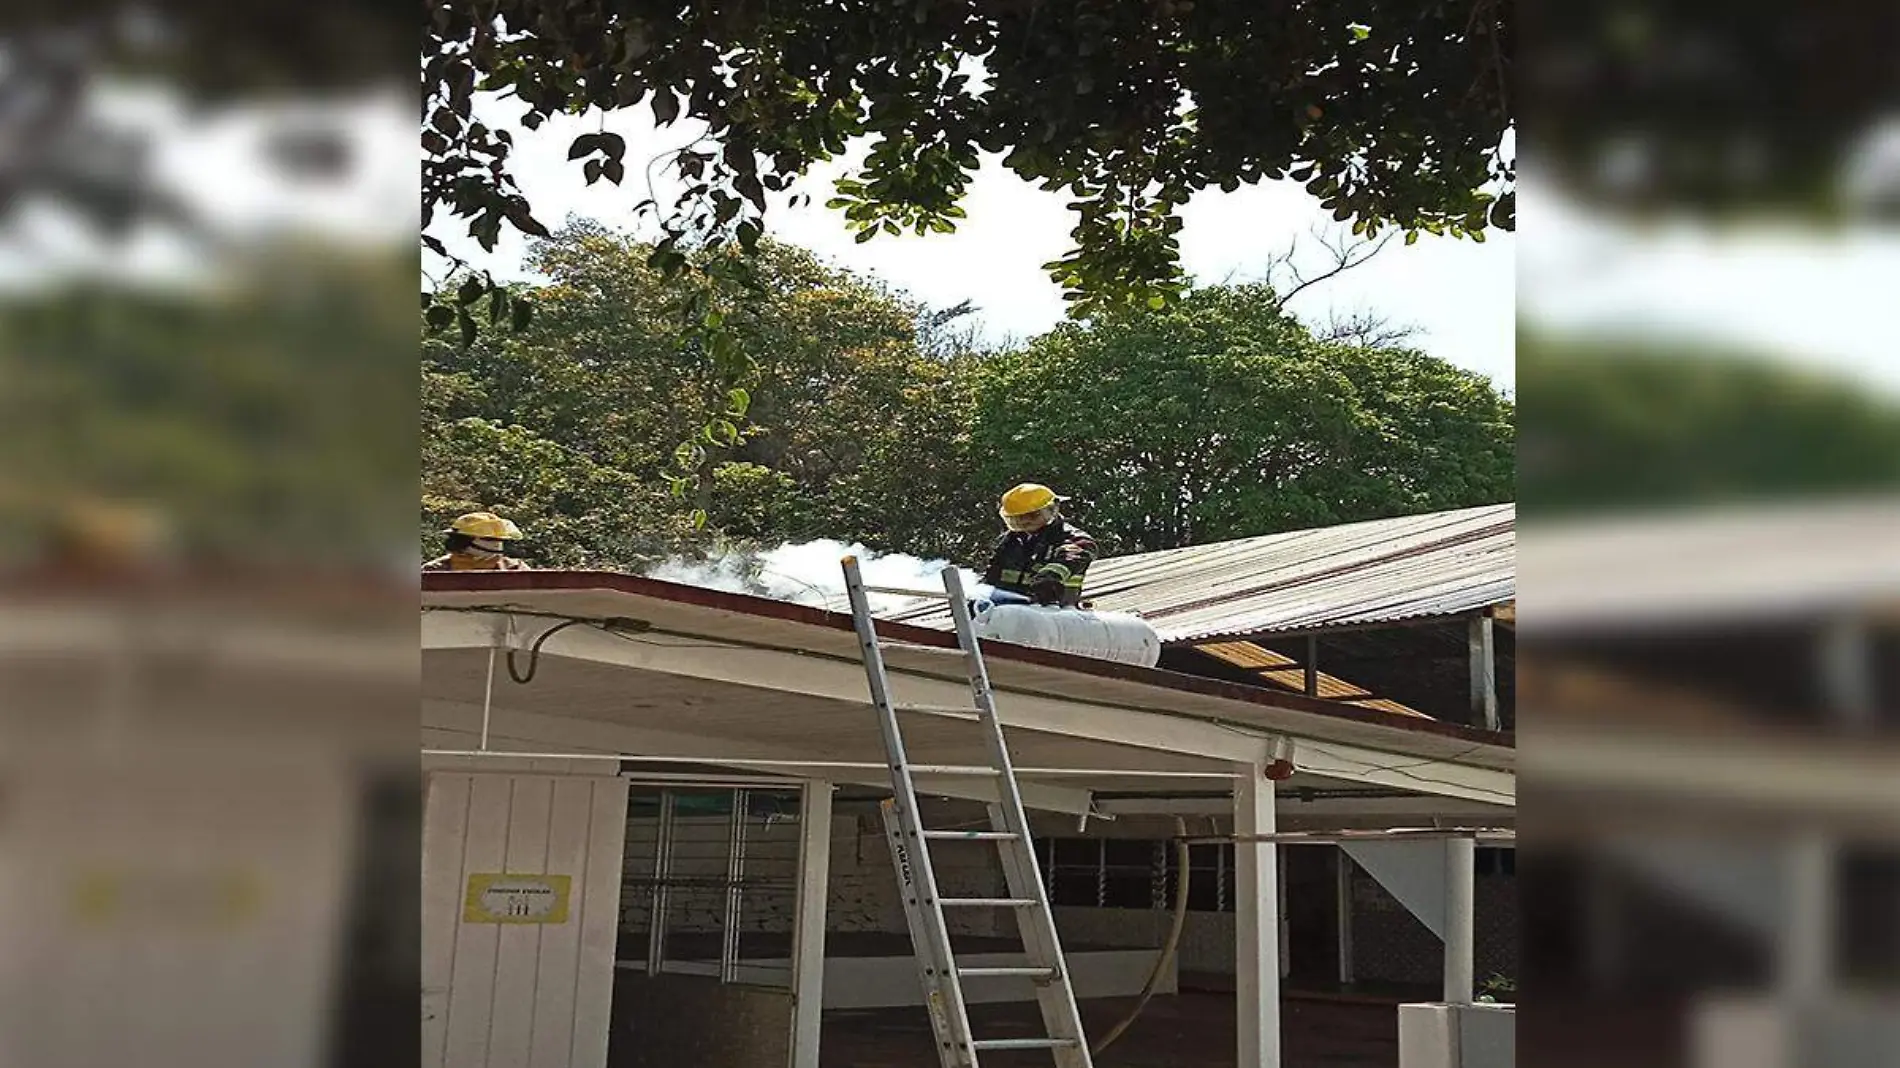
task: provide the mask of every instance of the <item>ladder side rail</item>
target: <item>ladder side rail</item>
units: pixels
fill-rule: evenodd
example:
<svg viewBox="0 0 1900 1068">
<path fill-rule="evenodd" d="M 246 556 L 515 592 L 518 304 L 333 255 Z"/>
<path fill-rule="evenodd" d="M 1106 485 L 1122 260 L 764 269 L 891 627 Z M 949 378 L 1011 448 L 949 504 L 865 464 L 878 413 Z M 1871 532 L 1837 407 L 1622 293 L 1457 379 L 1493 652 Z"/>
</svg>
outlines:
<svg viewBox="0 0 1900 1068">
<path fill-rule="evenodd" d="M 939 1041 L 939 1054 L 945 1066 L 975 1065 L 973 1041 L 961 989 L 950 954 L 948 932 L 929 852 L 922 836 L 921 811 L 895 711 L 881 649 L 860 568 L 855 556 L 843 559 L 846 590 L 891 775 L 895 828 L 890 836 L 893 852 L 913 933 L 913 944 L 923 949 L 922 966 L 933 973 L 944 1004 L 930 1004 L 933 1027 L 948 1030 L 949 1048 Z M 926 999 L 931 997 L 933 984 L 928 974 L 923 977 Z M 909 911 L 914 890 L 916 912 Z"/>
<path fill-rule="evenodd" d="M 879 805 L 887 840 L 898 875 L 900 896 L 919 974 L 920 990 L 937 1045 L 939 1059 L 944 1068 L 975 1068 L 974 1040 L 962 1002 L 960 983 L 954 958 L 947 954 L 947 934 L 943 945 L 934 943 L 922 897 L 914 883 L 917 873 L 910 859 L 923 851 L 906 846 L 906 832 L 892 799 Z"/>
</svg>

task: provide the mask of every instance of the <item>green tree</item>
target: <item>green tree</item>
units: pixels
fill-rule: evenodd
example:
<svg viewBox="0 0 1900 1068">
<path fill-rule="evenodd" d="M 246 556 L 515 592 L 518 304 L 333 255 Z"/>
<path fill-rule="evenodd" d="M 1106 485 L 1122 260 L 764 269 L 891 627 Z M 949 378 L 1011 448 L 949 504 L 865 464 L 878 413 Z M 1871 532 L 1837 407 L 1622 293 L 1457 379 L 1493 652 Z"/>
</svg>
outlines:
<svg viewBox="0 0 1900 1068">
<path fill-rule="evenodd" d="M 1178 210 L 1195 191 L 1287 177 L 1304 183 L 1336 217 L 1369 232 L 1381 227 L 1481 236 L 1488 225 L 1513 226 L 1514 163 L 1499 150 L 1510 123 L 1511 5 L 1482 0 L 1430 5 L 1367 0 L 1262 5 L 1254 0 L 1060 0 L 1015 4 L 984 0 L 884 0 L 872 3 L 574 3 L 549 0 L 438 0 L 430 5 L 422 50 L 424 227 L 438 210 L 465 220 L 469 233 L 492 249 L 503 225 L 546 235 L 508 171 L 513 135 L 474 120 L 477 92 L 509 93 L 525 107 L 521 123 L 532 130 L 553 114 L 649 105 L 661 126 L 691 120 L 708 134 L 673 156 L 690 189 L 676 206 L 655 209 L 670 231 L 654 262 L 673 271 L 687 266 L 687 248 L 758 242 L 769 192 L 789 189 L 814 163 L 838 157 L 855 138 L 869 138 L 869 155 L 831 201 L 862 241 L 880 233 L 951 231 L 984 153 L 998 155 L 1017 176 L 1072 196 L 1076 247 L 1049 269 L 1080 307 L 1144 304 L 1179 291 Z M 582 135 L 569 153 L 589 181 L 625 179 L 627 143 L 611 132 Z"/>
<path fill-rule="evenodd" d="M 681 303 L 719 284 L 702 277 L 667 277 L 647 263 L 652 246 L 575 224 L 536 247 L 535 266 L 552 280 L 531 294 L 541 312 L 519 333 L 484 333 L 463 349 L 448 326 L 426 327 L 425 368 L 425 491 L 441 501 L 482 501 L 506 508 L 510 493 L 525 493 L 525 508 L 547 496 L 509 481 L 488 460 L 464 457 L 461 450 L 505 453 L 535 472 L 561 478 L 574 508 L 613 511 L 586 493 L 625 493 L 617 480 L 646 484 L 639 515 L 619 514 L 621 541 L 611 548 L 557 538 L 542 545 L 551 560 L 604 559 L 638 546 L 733 538 L 771 541 L 845 535 L 887 549 L 943 526 L 933 482 L 951 483 L 964 416 L 953 351 L 919 352 L 921 309 L 871 282 L 822 265 L 804 250 L 769 242 L 761 244 L 746 301 L 734 301 L 724 329 L 759 360 L 745 400 L 746 417 L 729 419 L 729 434 L 700 434 L 684 464 L 675 444 L 695 433 L 696 411 L 722 386 L 716 360 L 676 313 Z M 665 495 L 663 476 L 690 468 L 677 496 Z M 440 508 L 425 508 L 425 531 L 437 530 Z M 706 517 L 699 535 L 685 537 L 697 511 Z"/>
<path fill-rule="evenodd" d="M 972 474 L 990 490 L 1026 480 L 1046 481 L 1077 498 L 1075 512 L 1110 552 L 1151 550 L 1299 528 L 1511 499 L 1514 473 L 1512 406 L 1486 380 L 1416 351 L 1320 342 L 1283 310 L 1271 290 L 1261 285 L 1199 289 L 1165 311 L 1133 311 L 1090 324 L 1065 324 L 1016 353 L 984 363 L 976 372 L 970 449 Z"/>
<path fill-rule="evenodd" d="M 1520 473 L 1521 499 L 1528 513 L 1547 514 L 1606 508 L 1682 506 L 1756 497 L 1895 489 L 1900 486 L 1900 403 L 1836 376 L 1790 366 L 1783 361 L 1664 340 L 1602 336 L 1563 339 L 1532 330 L 1519 339 L 1519 373 L 1533 417 L 1524 436 Z"/>
</svg>

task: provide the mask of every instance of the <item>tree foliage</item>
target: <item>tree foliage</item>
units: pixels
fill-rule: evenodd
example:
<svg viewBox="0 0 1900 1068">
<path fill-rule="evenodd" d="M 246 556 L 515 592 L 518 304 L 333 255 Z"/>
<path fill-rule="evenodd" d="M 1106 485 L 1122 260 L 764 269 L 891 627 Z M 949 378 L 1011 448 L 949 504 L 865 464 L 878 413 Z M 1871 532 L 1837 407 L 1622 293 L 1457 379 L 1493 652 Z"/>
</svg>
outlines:
<svg viewBox="0 0 1900 1068">
<path fill-rule="evenodd" d="M 534 266 L 553 281 L 532 295 L 540 311 L 521 332 L 482 332 L 472 346 L 460 346 L 452 328 L 425 326 L 425 394 L 435 400 L 425 419 L 438 429 L 473 421 L 492 428 L 496 446 L 530 450 L 532 460 L 576 486 L 622 494 L 639 504 L 638 514 L 622 516 L 630 538 L 600 551 L 627 567 L 705 536 L 811 537 L 850 525 L 874 527 L 894 487 L 928 457 L 912 443 L 943 440 L 922 432 L 934 409 L 924 394 L 947 377 L 944 360 L 918 350 L 918 308 L 868 282 L 824 266 L 802 250 L 767 241 L 758 249 L 755 274 L 720 326 L 734 344 L 759 355 L 741 404 L 731 401 L 720 362 L 678 312 L 682 304 L 731 298 L 703 275 L 668 277 L 648 263 L 653 246 L 575 224 L 535 248 Z M 436 432 L 425 460 L 425 491 L 441 500 L 509 506 L 509 484 L 457 452 L 473 429 L 454 441 Z M 741 409 L 708 430 L 697 415 L 710 402 Z M 596 467 L 631 479 L 621 490 L 594 480 Z M 552 559 L 571 559 L 572 545 L 536 545 Z M 431 509 L 424 523 L 434 524 L 442 509 Z M 540 446 L 559 446 L 562 460 Z"/>
<path fill-rule="evenodd" d="M 1285 312 L 1265 286 L 1195 290 L 1168 310 L 1132 309 L 1089 324 L 1068 324 L 1018 350 L 980 353 L 943 331 L 960 310 L 930 311 L 788 246 L 762 241 L 748 301 L 736 303 L 727 327 L 762 360 L 750 391 L 744 438 L 704 444 L 703 469 L 688 493 L 667 494 L 661 476 L 679 461 L 672 450 L 716 373 L 712 355 L 696 347 L 674 310 L 704 279 L 666 276 L 648 263 L 652 246 L 573 225 L 536 248 L 536 267 L 553 281 L 531 295 L 542 311 L 519 333 L 485 331 L 463 348 L 451 327 L 425 327 L 423 541 L 429 551 L 454 511 L 493 506 L 523 522 L 541 564 L 637 567 L 661 555 L 730 540 L 775 543 L 829 537 L 924 556 L 974 560 L 995 535 L 994 498 L 1007 485 L 1034 477 L 1078 496 L 1077 517 L 1116 551 L 1167 547 L 1325 523 L 1506 499 L 1511 491 L 1512 408 L 1482 380 L 1409 350 L 1319 341 Z"/>
<path fill-rule="evenodd" d="M 1514 164 L 1498 151 L 1510 122 L 1511 5 L 1485 0 L 1423 5 L 1377 0 L 1268 4 L 1247 0 L 901 0 L 840 4 L 798 0 L 608 4 L 537 0 L 437 0 L 429 5 L 422 56 L 425 227 L 437 210 L 456 215 L 485 247 L 493 248 L 504 224 L 539 237 L 548 233 L 508 171 L 514 134 L 478 122 L 472 111 L 477 92 L 512 94 L 530 130 L 552 115 L 648 106 L 659 124 L 696 123 L 708 132 L 673 158 L 688 190 L 676 205 L 642 205 L 662 216 L 669 236 L 652 252 L 655 267 L 680 272 L 694 248 L 758 244 L 770 192 L 789 190 L 814 163 L 839 157 L 854 139 L 868 138 L 868 155 L 829 201 L 860 236 L 951 231 L 983 154 L 996 154 L 1015 175 L 1072 197 L 1075 247 L 1048 269 L 1083 311 L 1162 302 L 1183 287 L 1178 258 L 1179 209 L 1195 191 L 1286 178 L 1302 181 L 1337 218 L 1368 234 L 1384 227 L 1474 236 L 1513 224 Z M 569 154 L 590 182 L 624 180 L 627 143 L 605 130 L 577 138 Z"/>
<path fill-rule="evenodd" d="M 0 480 L 0 543 L 38 540 L 67 510 L 101 502 L 149 514 L 177 551 L 202 562 L 333 564 L 386 556 L 391 540 L 404 532 L 386 525 L 409 491 L 408 476 L 390 477 L 392 457 L 405 464 L 416 448 L 407 360 L 414 259 L 406 256 L 306 247 L 260 249 L 227 284 L 212 290 L 140 290 L 112 284 L 73 283 L 42 293 L 14 293 L 0 301 L 0 414 L 8 426 L 9 470 Z"/>
<path fill-rule="evenodd" d="M 1762 496 L 1892 490 L 1900 486 L 1900 403 L 1847 381 L 1758 356 L 1650 339 L 1603 337 L 1563 340 L 1534 332 L 1520 338 L 1519 364 L 1526 402 L 1534 414 L 1523 442 L 1521 493 L 1527 511 L 1542 514 L 1610 508 L 1687 506 Z"/>
<path fill-rule="evenodd" d="M 1065 324 L 1021 350 L 981 368 L 971 434 L 976 480 L 992 486 L 1033 479 L 1061 486 L 1103 545 L 1117 552 L 1153 550 L 1284 530 L 1508 500 L 1514 481 L 1513 411 L 1486 380 L 1416 351 L 1322 342 L 1283 310 L 1273 291 L 1260 285 L 1198 289 L 1169 311 L 1139 311 L 1087 325 Z"/>
</svg>

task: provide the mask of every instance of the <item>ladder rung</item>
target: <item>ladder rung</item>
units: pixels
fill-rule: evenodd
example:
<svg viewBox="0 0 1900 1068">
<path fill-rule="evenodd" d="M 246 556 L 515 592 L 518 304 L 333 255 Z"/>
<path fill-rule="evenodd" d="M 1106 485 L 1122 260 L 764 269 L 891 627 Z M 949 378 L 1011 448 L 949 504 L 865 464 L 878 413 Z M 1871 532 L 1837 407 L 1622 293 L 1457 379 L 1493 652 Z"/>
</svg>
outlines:
<svg viewBox="0 0 1900 1068">
<path fill-rule="evenodd" d="M 867 585 L 863 587 L 866 592 L 923 599 L 950 600 L 947 592 Z"/>
<path fill-rule="evenodd" d="M 1036 907 L 1038 903 L 1037 899 L 1019 898 L 941 898 L 938 903 L 944 907 L 987 908 L 1019 908 Z"/>
<path fill-rule="evenodd" d="M 980 719 L 980 714 L 974 706 L 961 706 L 914 704 L 903 703 L 891 705 L 896 712 L 955 716 L 959 718 Z"/>
<path fill-rule="evenodd" d="M 1076 1039 L 1060 1038 L 1000 1038 L 998 1039 L 980 1039 L 972 1041 L 972 1048 L 979 1051 L 988 1050 L 1020 1050 L 1069 1048 L 1079 1045 Z"/>
<path fill-rule="evenodd" d="M 880 649 L 950 656 L 961 658 L 967 653 L 961 648 L 946 648 L 938 646 L 901 642 L 881 641 L 877 643 Z"/>
<path fill-rule="evenodd" d="M 962 765 L 941 765 L 917 764 L 908 766 L 912 775 L 964 776 L 981 778 L 994 777 L 1001 775 L 999 769 Z"/>
<path fill-rule="evenodd" d="M 1055 969 L 1046 967 L 1024 966 L 973 966 L 957 968 L 957 974 L 962 978 L 1007 977 L 1020 977 L 1036 979 L 1053 979 L 1057 974 Z"/>
<path fill-rule="evenodd" d="M 986 841 L 1016 841 L 1019 836 L 1012 832 L 951 830 L 926 830 L 921 833 L 925 839 Z"/>
</svg>

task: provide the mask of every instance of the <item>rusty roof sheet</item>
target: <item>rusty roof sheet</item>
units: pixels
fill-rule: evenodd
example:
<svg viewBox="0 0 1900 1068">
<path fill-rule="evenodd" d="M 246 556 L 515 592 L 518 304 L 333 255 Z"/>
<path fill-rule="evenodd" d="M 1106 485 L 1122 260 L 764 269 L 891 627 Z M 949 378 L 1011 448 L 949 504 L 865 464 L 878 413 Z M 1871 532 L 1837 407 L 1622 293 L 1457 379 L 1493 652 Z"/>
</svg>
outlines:
<svg viewBox="0 0 1900 1068">
<path fill-rule="evenodd" d="M 1515 503 L 1493 505 L 1290 532 L 1100 560 L 1089 569 L 1086 596 L 1100 610 L 1140 613 L 1168 643 L 1203 642 L 1211 639 L 1385 623 L 1466 614 L 1515 600 Z M 930 626 L 948 627 L 947 613 L 941 606 L 890 613 L 890 618 Z"/>
</svg>

